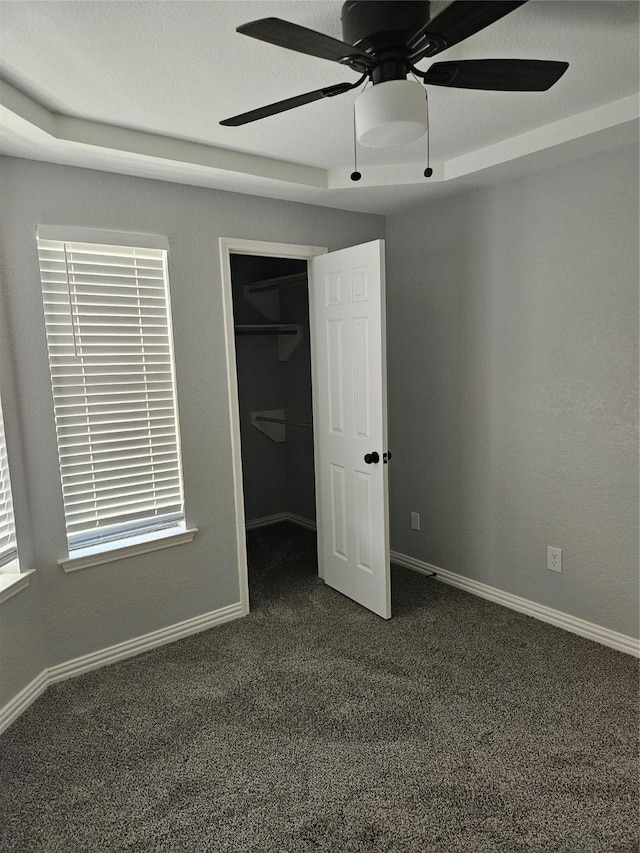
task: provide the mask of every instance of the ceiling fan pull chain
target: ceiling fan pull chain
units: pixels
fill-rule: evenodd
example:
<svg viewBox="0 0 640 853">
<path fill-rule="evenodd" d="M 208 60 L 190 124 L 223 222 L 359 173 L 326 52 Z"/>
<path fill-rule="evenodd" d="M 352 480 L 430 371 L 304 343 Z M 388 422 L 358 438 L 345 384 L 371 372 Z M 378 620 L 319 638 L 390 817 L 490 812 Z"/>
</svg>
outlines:
<svg viewBox="0 0 640 853">
<path fill-rule="evenodd" d="M 352 181 L 359 181 L 362 177 L 361 173 L 357 169 L 357 143 L 356 126 L 355 103 L 353 109 L 353 129 L 354 151 L 354 170 L 351 174 L 350 177 Z"/>
<path fill-rule="evenodd" d="M 429 112 L 428 93 L 425 85 L 425 95 L 427 111 L 426 112 L 426 135 L 427 157 L 427 167 L 424 171 L 424 176 L 429 179 L 433 174 L 433 170 L 430 166 L 430 129 Z"/>
</svg>

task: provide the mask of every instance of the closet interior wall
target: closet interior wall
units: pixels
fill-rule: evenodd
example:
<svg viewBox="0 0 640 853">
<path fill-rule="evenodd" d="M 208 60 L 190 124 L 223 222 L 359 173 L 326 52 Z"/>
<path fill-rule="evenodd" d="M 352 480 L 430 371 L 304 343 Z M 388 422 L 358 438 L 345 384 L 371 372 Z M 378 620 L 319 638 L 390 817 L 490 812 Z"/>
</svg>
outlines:
<svg viewBox="0 0 640 853">
<path fill-rule="evenodd" d="M 247 524 L 284 513 L 290 513 L 315 523 L 315 497 L 313 431 L 309 427 L 285 426 L 285 441 L 277 443 L 251 424 L 252 412 L 282 409 L 287 420 L 312 424 L 311 360 L 309 326 L 308 286 L 304 283 L 278 288 L 274 300 L 279 305 L 278 318 L 268 318 L 246 299 L 245 286 L 251 283 L 306 272 L 307 261 L 239 255 L 231 255 L 234 325 L 296 324 L 302 327 L 301 339 L 286 360 L 280 361 L 278 353 L 278 336 L 273 334 L 236 334 L 236 352 L 245 510 Z"/>
</svg>

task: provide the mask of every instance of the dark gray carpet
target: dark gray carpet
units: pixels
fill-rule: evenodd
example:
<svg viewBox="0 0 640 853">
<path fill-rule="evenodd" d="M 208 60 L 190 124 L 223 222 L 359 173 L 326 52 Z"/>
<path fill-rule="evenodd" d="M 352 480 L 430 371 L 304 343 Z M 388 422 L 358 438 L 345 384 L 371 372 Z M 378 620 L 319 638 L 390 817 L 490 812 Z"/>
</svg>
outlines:
<svg viewBox="0 0 640 853">
<path fill-rule="evenodd" d="M 423 851 L 427 853 L 549 851 L 613 853 L 638 849 L 637 661 L 403 569 L 393 569 L 394 618 L 387 623 L 322 585 L 315 576 L 313 535 L 287 524 L 250 534 L 253 608 L 251 616 L 50 688 L 3 736 L 0 783 L 6 800 L 3 851 L 282 851 Z"/>
</svg>

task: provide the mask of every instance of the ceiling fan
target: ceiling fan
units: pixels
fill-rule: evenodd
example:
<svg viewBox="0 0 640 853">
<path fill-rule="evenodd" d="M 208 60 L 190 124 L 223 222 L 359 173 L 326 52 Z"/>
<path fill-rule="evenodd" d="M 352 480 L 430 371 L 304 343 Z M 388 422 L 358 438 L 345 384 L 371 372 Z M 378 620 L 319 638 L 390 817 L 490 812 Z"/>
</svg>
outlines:
<svg viewBox="0 0 640 853">
<path fill-rule="evenodd" d="M 432 57 L 461 42 L 523 5 L 526 0 L 454 0 L 431 21 L 429 0 L 349 0 L 343 4 L 341 14 L 343 41 L 278 18 L 265 18 L 239 26 L 236 32 L 282 47 L 339 63 L 362 75 L 355 82 L 338 84 L 309 92 L 240 114 L 219 122 L 225 126 L 239 126 L 325 98 L 334 97 L 356 88 L 369 79 L 374 86 L 365 89 L 355 102 L 356 133 L 360 143 L 369 147 L 385 147 L 404 144 L 422 136 L 427 130 L 427 107 L 423 85 L 406 79 L 410 73 L 428 85 L 458 88 L 503 91 L 544 91 L 556 83 L 569 66 L 566 62 L 525 59 L 492 59 L 437 62 L 424 71 L 415 67 L 421 60 Z"/>
</svg>

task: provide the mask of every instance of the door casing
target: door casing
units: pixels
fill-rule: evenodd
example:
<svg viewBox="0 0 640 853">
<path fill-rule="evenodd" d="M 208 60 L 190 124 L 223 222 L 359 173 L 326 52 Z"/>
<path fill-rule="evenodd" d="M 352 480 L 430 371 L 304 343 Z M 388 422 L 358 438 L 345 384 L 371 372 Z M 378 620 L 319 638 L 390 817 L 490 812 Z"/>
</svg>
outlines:
<svg viewBox="0 0 640 853">
<path fill-rule="evenodd" d="M 245 530 L 245 520 L 239 404 L 231 271 L 231 254 L 308 260 L 308 288 L 312 281 L 312 259 L 327 252 L 327 247 L 309 246 L 268 242 L 236 238 L 220 237 L 219 242 L 226 352 L 226 363 L 229 403 L 236 531 L 236 541 L 240 596 L 243 616 L 250 611 L 248 579 L 248 569 Z M 314 422 L 318 422 L 317 397 L 313 390 L 317 386 L 313 310 L 313 300 L 309 298 L 313 412 Z M 317 443 L 314 443 L 314 467 L 317 472 L 319 464 Z M 319 574 L 322 578 L 322 554 L 318 552 Z M 319 549 L 323 538 L 318 535 Z M 316 504 L 320 498 L 316 494 Z M 316 490 L 318 485 L 316 476 Z"/>
</svg>

